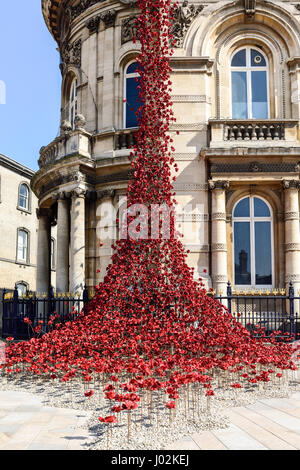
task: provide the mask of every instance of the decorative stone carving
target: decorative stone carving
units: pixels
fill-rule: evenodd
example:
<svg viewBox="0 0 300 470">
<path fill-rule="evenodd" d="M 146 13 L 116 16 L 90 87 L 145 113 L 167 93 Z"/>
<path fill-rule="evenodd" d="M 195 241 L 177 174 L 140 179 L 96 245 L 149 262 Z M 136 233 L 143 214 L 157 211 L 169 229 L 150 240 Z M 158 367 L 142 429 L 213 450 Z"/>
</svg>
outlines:
<svg viewBox="0 0 300 470">
<path fill-rule="evenodd" d="M 256 162 L 250 162 L 248 163 L 215 163 L 211 165 L 211 173 L 248 173 L 252 172 L 269 173 L 299 173 L 299 165 L 297 164 L 285 162 L 274 163 Z"/>
<path fill-rule="evenodd" d="M 212 252 L 227 252 L 227 245 L 225 244 L 219 243 L 217 244 L 213 244 L 212 247 Z"/>
<path fill-rule="evenodd" d="M 77 40 L 71 44 L 66 43 L 61 49 L 61 62 L 60 66 L 62 73 L 63 73 L 66 67 L 70 65 L 73 65 L 79 68 L 81 68 L 81 57 L 82 43 L 81 39 Z"/>
<path fill-rule="evenodd" d="M 210 190 L 221 189 L 225 189 L 225 190 L 229 188 L 229 182 L 227 181 L 214 181 L 210 180 L 209 182 L 208 180 L 208 186 Z M 226 219 L 226 215 L 225 213 L 225 217 Z"/>
<path fill-rule="evenodd" d="M 77 5 L 73 6 L 70 7 L 70 9 L 71 17 L 72 21 L 76 18 L 87 9 L 97 3 L 102 3 L 106 0 L 81 0 Z"/>
<path fill-rule="evenodd" d="M 286 189 L 299 189 L 300 187 L 300 181 L 298 180 L 283 180 L 283 188 Z"/>
<path fill-rule="evenodd" d="M 117 14 L 116 10 L 109 10 L 101 15 L 101 19 L 103 22 L 105 26 L 105 29 L 112 27 L 115 25 L 115 21 Z"/>
<path fill-rule="evenodd" d="M 72 131 L 72 127 L 71 123 L 67 120 L 63 120 L 61 123 L 60 127 L 61 133 L 62 134 L 68 134 Z"/>
<path fill-rule="evenodd" d="M 116 191 L 114 190 L 100 190 L 98 191 L 97 192 L 97 199 L 100 200 L 104 199 L 105 198 L 109 198 L 113 199 L 116 193 Z"/>
<path fill-rule="evenodd" d="M 256 0 L 245 0 L 245 14 L 250 18 L 251 18 L 255 15 L 256 11 Z"/>
<path fill-rule="evenodd" d="M 78 187 L 71 191 L 71 197 L 74 199 L 80 198 L 84 198 L 86 195 L 86 190 Z"/>
<path fill-rule="evenodd" d="M 173 23 L 171 29 L 171 34 L 173 35 L 175 42 L 175 47 L 179 48 L 183 46 L 183 42 L 186 34 L 192 22 L 198 15 L 202 11 L 204 7 L 203 5 L 192 5 L 194 4 L 189 5 L 189 2 L 186 0 L 181 5 L 177 7 L 174 13 L 174 18 Z"/>
<path fill-rule="evenodd" d="M 84 131 L 85 129 L 86 121 L 85 117 L 81 114 L 77 114 L 75 117 L 74 121 L 75 125 L 75 129 L 78 130 Z"/>
<path fill-rule="evenodd" d="M 136 22 L 137 18 L 136 16 L 132 16 L 122 20 L 121 27 L 121 43 L 122 45 L 128 42 L 133 40 L 133 38 L 136 38 L 137 31 L 136 26 Z"/>
<path fill-rule="evenodd" d="M 101 20 L 101 16 L 99 15 L 91 19 L 86 22 L 86 26 L 89 30 L 90 34 L 92 34 L 96 32 L 98 32 L 99 26 Z"/>
<path fill-rule="evenodd" d="M 102 3 L 107 0 L 81 0 L 77 5 L 73 6 L 71 6 L 69 10 L 70 12 L 72 21 L 78 17 L 78 16 L 90 7 L 98 3 Z M 120 0 L 121 3 L 126 5 L 133 6 L 136 2 L 138 0 Z"/>
<path fill-rule="evenodd" d="M 77 171 L 73 176 L 74 181 L 79 182 L 77 183 L 85 182 L 85 175 L 79 171 Z"/>
<path fill-rule="evenodd" d="M 213 213 L 211 217 L 212 220 L 220 220 L 227 221 L 227 217 L 226 213 L 219 212 L 217 213 Z"/>
</svg>

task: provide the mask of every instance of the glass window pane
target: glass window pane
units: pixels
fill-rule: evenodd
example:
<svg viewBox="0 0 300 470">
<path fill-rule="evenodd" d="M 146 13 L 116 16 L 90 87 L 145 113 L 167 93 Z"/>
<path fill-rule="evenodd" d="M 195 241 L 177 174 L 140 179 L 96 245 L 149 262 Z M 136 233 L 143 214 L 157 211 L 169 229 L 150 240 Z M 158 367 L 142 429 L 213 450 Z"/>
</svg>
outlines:
<svg viewBox="0 0 300 470">
<path fill-rule="evenodd" d="M 267 66 L 266 61 L 264 57 L 259 51 L 252 49 L 251 50 L 251 66 L 261 67 L 265 67 Z"/>
<path fill-rule="evenodd" d="M 255 119 L 267 119 L 268 117 L 267 79 L 267 73 L 264 71 L 251 71 L 252 81 L 252 117 Z"/>
<path fill-rule="evenodd" d="M 126 73 L 129 74 L 133 73 L 137 73 L 138 64 L 139 63 L 135 62 L 130 65 L 129 66 L 127 69 Z"/>
<path fill-rule="evenodd" d="M 250 234 L 250 222 L 234 222 L 234 251 L 235 273 L 235 285 L 251 285 L 251 267 Z"/>
<path fill-rule="evenodd" d="M 247 90 L 247 77 L 246 72 L 232 72 L 232 115 L 233 119 L 247 119 L 248 117 Z"/>
<path fill-rule="evenodd" d="M 137 117 L 135 114 L 137 110 L 141 105 L 139 98 L 138 83 L 135 78 L 128 78 L 127 81 L 126 104 L 126 128 L 134 127 L 138 127 L 138 122 Z"/>
<path fill-rule="evenodd" d="M 256 271 L 255 275 L 256 281 L 256 285 L 272 285 L 272 268 L 271 245 L 271 226 L 270 222 L 255 222 L 255 249 Z M 263 239 L 263 243 L 261 242 Z"/>
<path fill-rule="evenodd" d="M 246 49 L 240 51 L 235 54 L 232 60 L 232 66 L 246 67 Z"/>
<path fill-rule="evenodd" d="M 269 217 L 271 216 L 269 208 L 265 202 L 258 198 L 254 198 L 254 216 L 257 217 Z"/>
<path fill-rule="evenodd" d="M 248 198 L 244 198 L 246 199 L 241 200 L 237 205 L 234 212 L 234 217 L 250 217 L 250 199 Z"/>
</svg>

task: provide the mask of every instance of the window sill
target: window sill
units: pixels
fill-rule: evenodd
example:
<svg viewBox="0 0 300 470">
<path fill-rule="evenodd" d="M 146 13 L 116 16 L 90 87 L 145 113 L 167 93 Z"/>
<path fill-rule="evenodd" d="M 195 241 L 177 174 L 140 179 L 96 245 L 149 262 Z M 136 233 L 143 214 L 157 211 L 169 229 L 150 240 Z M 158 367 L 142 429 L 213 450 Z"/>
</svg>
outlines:
<svg viewBox="0 0 300 470">
<path fill-rule="evenodd" d="M 32 215 L 32 211 L 30 210 L 25 209 L 18 206 L 15 208 L 19 211 L 29 215 Z"/>
</svg>

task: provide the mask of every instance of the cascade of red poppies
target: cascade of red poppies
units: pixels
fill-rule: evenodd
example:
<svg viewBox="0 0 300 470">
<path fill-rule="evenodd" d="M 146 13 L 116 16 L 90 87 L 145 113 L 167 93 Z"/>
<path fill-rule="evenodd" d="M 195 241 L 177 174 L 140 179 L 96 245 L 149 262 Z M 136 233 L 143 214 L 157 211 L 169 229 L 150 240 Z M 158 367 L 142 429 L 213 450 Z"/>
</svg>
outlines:
<svg viewBox="0 0 300 470">
<path fill-rule="evenodd" d="M 141 53 L 138 58 L 140 77 L 140 98 L 143 104 L 139 112 L 139 128 L 136 144 L 132 150 L 133 177 L 128 187 L 127 230 L 133 220 L 129 209 L 138 203 L 150 210 L 151 206 L 165 204 L 170 210 L 169 215 L 168 238 L 162 220 L 158 236 L 153 238 L 149 227 L 147 237 L 130 237 L 126 229 L 126 237 L 115 243 L 114 253 L 104 281 L 96 289 L 96 296 L 85 311 L 73 323 L 57 324 L 52 331 L 41 338 L 18 344 L 11 344 L 7 351 L 7 361 L 2 370 L 10 373 L 27 372 L 66 382 L 81 378 L 88 388 L 101 388 L 111 406 L 112 416 L 100 419 L 106 423 L 115 423 L 115 414 L 123 411 L 130 413 L 140 405 L 144 410 L 153 408 L 153 393 L 165 393 L 172 422 L 172 412 L 180 399 L 189 395 L 189 385 L 193 384 L 194 408 L 203 390 L 208 398 L 212 396 L 214 386 L 229 386 L 235 391 L 244 384 L 266 383 L 272 379 L 279 380 L 283 370 L 296 369 L 291 359 L 294 348 L 286 342 L 277 342 L 274 336 L 266 339 L 261 331 L 260 339 L 254 337 L 218 302 L 208 296 L 201 281 L 194 280 L 193 270 L 188 267 L 183 246 L 176 234 L 174 216 L 174 190 L 172 184 L 171 168 L 178 170 L 172 154 L 174 150 L 170 130 L 173 120 L 169 58 L 172 40 L 170 29 L 173 8 L 171 0 L 139 0 L 138 39 L 141 44 Z M 150 228 L 153 217 L 152 211 L 147 221 Z M 93 390 L 86 390 L 86 397 L 93 396 Z M 145 398 L 145 389 L 150 393 Z"/>
</svg>

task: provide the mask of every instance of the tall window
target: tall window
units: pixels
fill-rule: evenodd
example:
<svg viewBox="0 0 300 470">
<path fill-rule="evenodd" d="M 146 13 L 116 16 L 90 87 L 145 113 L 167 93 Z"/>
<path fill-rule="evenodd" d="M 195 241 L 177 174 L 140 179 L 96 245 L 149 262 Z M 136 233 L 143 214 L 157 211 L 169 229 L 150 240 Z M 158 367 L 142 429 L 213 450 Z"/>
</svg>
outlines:
<svg viewBox="0 0 300 470">
<path fill-rule="evenodd" d="M 125 93 L 124 114 L 125 128 L 130 128 L 138 126 L 138 119 L 136 115 L 137 110 L 141 105 L 139 98 L 139 88 L 138 90 L 139 81 L 135 80 L 140 76 L 137 72 L 138 65 L 137 61 L 128 65 L 125 71 Z"/>
<path fill-rule="evenodd" d="M 29 262 L 28 261 L 28 244 L 29 236 L 28 232 L 24 229 L 20 229 L 18 230 L 17 251 L 17 261 L 25 263 Z"/>
<path fill-rule="evenodd" d="M 269 287 L 273 285 L 273 245 L 272 222 L 272 215 L 271 210 L 267 204 L 261 198 L 253 196 L 242 199 L 235 207 L 233 213 L 234 253 L 234 269 L 235 285 L 246 286 Z"/>
<path fill-rule="evenodd" d="M 69 120 L 71 124 L 73 129 L 75 128 L 75 118 L 77 114 L 78 110 L 78 83 L 77 79 L 74 79 L 72 83 L 70 92 L 69 109 Z"/>
<path fill-rule="evenodd" d="M 55 270 L 56 266 L 56 243 L 54 238 L 51 238 L 51 269 L 54 270 Z"/>
<path fill-rule="evenodd" d="M 25 210 L 29 210 L 29 189 L 27 185 L 25 184 L 21 184 L 19 190 L 19 199 L 18 204 L 19 208 L 21 208 Z"/>
<path fill-rule="evenodd" d="M 231 62 L 232 116 L 233 119 L 269 119 L 268 81 L 268 66 L 266 57 L 259 50 L 249 47 L 247 47 L 234 54 Z"/>
<path fill-rule="evenodd" d="M 16 289 L 18 290 L 18 294 L 20 298 L 21 297 L 26 294 L 29 289 L 29 288 L 28 284 L 22 281 L 16 284 Z"/>
</svg>

